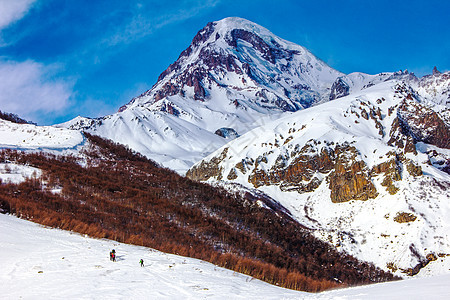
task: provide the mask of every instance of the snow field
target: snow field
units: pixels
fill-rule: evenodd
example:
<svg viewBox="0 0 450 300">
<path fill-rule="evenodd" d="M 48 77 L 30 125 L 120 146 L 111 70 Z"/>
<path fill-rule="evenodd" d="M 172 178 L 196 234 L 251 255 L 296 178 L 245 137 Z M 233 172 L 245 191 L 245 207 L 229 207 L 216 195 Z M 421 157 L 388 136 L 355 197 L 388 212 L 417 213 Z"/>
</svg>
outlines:
<svg viewBox="0 0 450 300">
<path fill-rule="evenodd" d="M 45 228 L 37 224 L 8 215 L 0 214 L 0 254 L 2 261 L 0 271 L 1 299 L 231 299 L 396 299 L 400 297 L 410 299 L 449 299 L 450 274 L 344 289 L 314 294 L 283 289 L 235 272 L 221 268 L 200 260 L 163 253 L 149 248 L 118 243 L 110 240 L 89 238 L 75 233 L 54 229 Z M 117 252 L 117 262 L 110 262 L 108 254 L 113 248 Z M 139 267 L 139 261 L 142 257 L 146 267 Z"/>
<path fill-rule="evenodd" d="M 274 299 L 299 297 L 305 293 L 280 288 L 232 271 L 217 267 L 204 261 L 164 253 L 148 248 L 119 243 L 109 240 L 92 239 L 75 233 L 54 229 L 45 228 L 37 224 L 10 216 L 0 214 L 0 254 L 2 261 L 0 271 L 1 299 L 56 299 L 80 298 L 107 299 L 116 298 L 139 299 L 219 299 L 223 298 L 246 299 L 258 299 L 265 298 Z M 112 263 L 109 259 L 109 253 L 112 249 L 116 249 L 117 261 Z M 140 267 L 139 261 L 142 257 L 145 267 Z"/>
<path fill-rule="evenodd" d="M 59 149 L 72 148 L 82 143 L 84 139 L 80 131 L 70 130 L 63 128 L 59 128 L 48 126 L 39 126 L 28 124 L 18 124 L 0 119 L 0 148 L 16 148 L 31 149 L 50 148 Z"/>
</svg>

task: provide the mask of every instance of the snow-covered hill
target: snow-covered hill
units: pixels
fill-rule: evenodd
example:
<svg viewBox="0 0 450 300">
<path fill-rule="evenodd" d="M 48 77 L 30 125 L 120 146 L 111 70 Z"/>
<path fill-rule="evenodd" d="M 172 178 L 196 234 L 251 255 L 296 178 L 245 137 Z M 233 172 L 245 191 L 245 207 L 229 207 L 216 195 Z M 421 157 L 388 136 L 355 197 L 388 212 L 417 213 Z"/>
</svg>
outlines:
<svg viewBox="0 0 450 300">
<path fill-rule="evenodd" d="M 54 229 L 48 229 L 34 223 L 16 218 L 12 216 L 0 214 L 0 255 L 3 259 L 0 274 L 2 285 L 1 297 L 5 299 L 47 299 L 51 298 L 78 299 L 82 298 L 109 299 L 113 298 L 142 299 L 300 299 L 366 299 L 397 299 L 402 296 L 411 299 L 447 299 L 450 295 L 448 288 L 450 281 L 449 275 L 380 284 L 313 294 L 283 289 L 235 272 L 198 260 L 164 253 L 147 248 L 123 244 L 108 240 L 93 239 L 73 233 Z M 117 261 L 112 263 L 107 255 L 111 249 L 117 250 Z M 145 267 L 139 267 L 139 261 L 142 257 Z"/>
<path fill-rule="evenodd" d="M 70 130 L 63 128 L 57 128 L 50 126 L 38 126 L 31 124 L 20 124 L 0 119 L 0 148 L 24 149 L 31 150 L 41 150 L 45 149 L 50 150 L 52 149 L 61 151 L 65 149 L 71 149 L 83 143 L 83 136 L 78 130 Z"/>
<path fill-rule="evenodd" d="M 397 78 L 379 82 L 339 99 L 300 111 L 253 130 L 222 147 L 189 170 L 188 177 L 199 180 L 236 182 L 248 187 L 257 188 L 279 201 L 303 224 L 313 229 L 318 237 L 363 260 L 373 262 L 385 270 L 389 269 L 399 275 L 406 273 L 415 275 L 424 265 L 431 272 L 441 269 L 441 263 L 449 264 L 450 248 L 450 197 L 449 193 L 450 187 L 450 130 L 446 118 L 447 107 L 434 104 L 428 101 L 415 90 L 412 83 L 403 74 Z"/>
<path fill-rule="evenodd" d="M 281 39 L 259 25 L 240 18 L 227 18 L 220 21 L 209 23 L 195 36 L 191 44 L 168 69 L 161 74 L 153 88 L 120 108 L 118 113 L 98 119 L 77 118 L 59 126 L 76 129 L 82 129 L 125 144 L 164 165 L 183 173 L 193 164 L 229 141 L 230 137 L 224 137 L 217 134 L 228 128 L 239 135 L 279 117 L 282 113 L 295 111 L 312 106 L 322 101 L 328 101 L 331 86 L 336 79 L 343 74 L 329 67 L 303 47 Z"/>
</svg>

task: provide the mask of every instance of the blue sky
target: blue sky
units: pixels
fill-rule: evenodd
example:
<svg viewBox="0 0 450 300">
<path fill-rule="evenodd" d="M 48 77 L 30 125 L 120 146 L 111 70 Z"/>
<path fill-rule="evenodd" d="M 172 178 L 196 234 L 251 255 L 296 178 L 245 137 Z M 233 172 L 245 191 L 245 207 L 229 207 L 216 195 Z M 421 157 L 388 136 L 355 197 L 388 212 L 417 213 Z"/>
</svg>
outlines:
<svg viewBox="0 0 450 300">
<path fill-rule="evenodd" d="M 450 2 L 430 0 L 391 1 L 355 1 L 351 0 L 333 1 L 318 0 L 314 1 L 290 0 L 267 1 L 183 0 L 178 1 L 128 0 L 0 0 L 0 110 L 16 113 L 39 124 L 53 124 L 66 121 L 78 115 L 96 117 L 112 113 L 132 98 L 151 88 L 160 73 L 166 69 L 190 43 L 196 32 L 209 22 L 232 16 L 246 18 L 263 26 L 282 38 L 304 46 L 335 69 L 345 73 L 358 71 L 372 74 L 407 69 L 421 76 L 430 73 L 435 64 L 441 71 L 450 70 Z"/>
</svg>

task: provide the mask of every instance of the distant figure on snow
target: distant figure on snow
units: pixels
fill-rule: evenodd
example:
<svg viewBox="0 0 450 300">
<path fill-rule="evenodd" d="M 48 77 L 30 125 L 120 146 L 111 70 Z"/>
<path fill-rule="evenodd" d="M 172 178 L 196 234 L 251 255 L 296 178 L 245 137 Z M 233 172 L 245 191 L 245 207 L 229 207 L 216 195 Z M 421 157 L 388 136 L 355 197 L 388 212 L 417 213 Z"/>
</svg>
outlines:
<svg viewBox="0 0 450 300">
<path fill-rule="evenodd" d="M 116 261 L 116 259 L 115 250 L 113 249 L 110 253 L 110 260 L 114 262 Z"/>
<path fill-rule="evenodd" d="M 143 259 L 140 259 L 140 263 L 141 267 L 144 267 L 144 263 Z"/>
</svg>

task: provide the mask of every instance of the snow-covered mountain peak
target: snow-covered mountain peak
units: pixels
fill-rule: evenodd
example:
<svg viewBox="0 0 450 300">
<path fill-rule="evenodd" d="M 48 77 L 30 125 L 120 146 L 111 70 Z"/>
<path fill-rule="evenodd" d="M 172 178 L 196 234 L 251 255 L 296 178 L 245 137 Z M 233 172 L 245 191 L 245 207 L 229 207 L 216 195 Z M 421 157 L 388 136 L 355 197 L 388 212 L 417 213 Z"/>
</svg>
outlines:
<svg viewBox="0 0 450 300">
<path fill-rule="evenodd" d="M 224 98 L 230 103 L 241 100 L 251 99 L 254 104 L 271 110 L 292 111 L 311 106 L 320 101 L 336 78 L 343 74 L 331 68 L 303 47 L 281 39 L 263 27 L 244 19 L 233 17 L 209 23 L 197 33 L 189 47 L 181 53 L 177 61 L 172 64 L 159 76 L 158 81 L 153 88 L 142 95 L 132 100 L 129 106 L 149 104 L 171 96 L 177 95 L 202 101 L 208 101 L 213 97 L 216 91 L 224 89 L 232 89 L 231 93 L 226 94 Z M 248 101 L 240 101 L 241 105 L 248 108 L 253 108 Z"/>
<path fill-rule="evenodd" d="M 212 42 L 213 40 L 217 40 L 221 37 L 229 40 L 232 39 L 232 32 L 236 30 L 243 30 L 252 33 L 262 39 L 266 43 L 275 47 L 282 47 L 287 50 L 301 50 L 309 52 L 307 49 L 294 43 L 285 40 L 277 36 L 270 31 L 264 27 L 249 20 L 238 17 L 228 17 L 221 20 L 214 22 L 208 24 L 207 26 L 214 26 L 214 33 L 219 34 L 219 36 L 215 36 L 207 40 L 207 42 Z"/>
<path fill-rule="evenodd" d="M 180 55 L 159 77 L 156 83 L 152 88 L 120 108 L 118 113 L 99 119 L 77 119 L 62 125 L 69 128 L 87 130 L 125 144 L 166 166 L 173 168 L 181 172 L 185 171 L 194 163 L 233 138 L 238 136 L 287 112 L 294 112 L 328 100 L 332 83 L 343 74 L 329 67 L 303 47 L 286 41 L 278 37 L 265 28 L 245 19 L 233 17 L 209 23 L 196 34 L 191 43 Z M 224 136 L 225 131 L 234 133 Z"/>
</svg>

